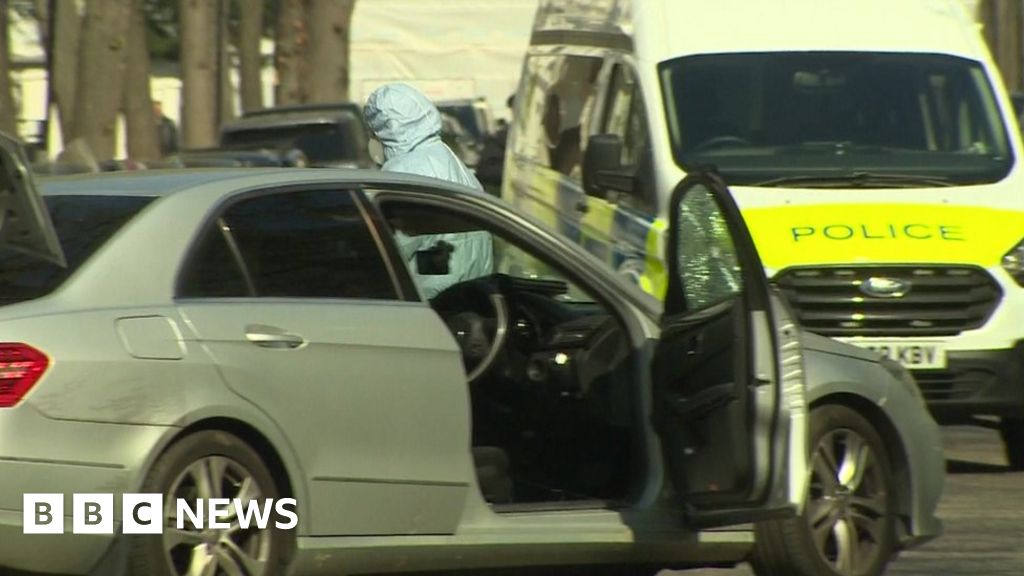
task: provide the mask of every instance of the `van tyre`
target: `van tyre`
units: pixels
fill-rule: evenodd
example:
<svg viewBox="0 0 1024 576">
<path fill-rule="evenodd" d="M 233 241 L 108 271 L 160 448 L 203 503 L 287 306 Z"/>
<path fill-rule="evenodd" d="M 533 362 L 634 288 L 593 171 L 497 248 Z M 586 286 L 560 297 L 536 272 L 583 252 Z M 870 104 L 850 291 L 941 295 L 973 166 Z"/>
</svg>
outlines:
<svg viewBox="0 0 1024 576">
<path fill-rule="evenodd" d="M 1003 442 L 1007 460 L 1010 469 L 1015 471 L 1024 470 L 1024 418 L 1004 418 L 1000 424 L 1000 430 Z"/>
<path fill-rule="evenodd" d="M 891 467 L 885 445 L 871 424 L 854 410 L 841 405 L 826 405 L 812 411 L 810 418 L 811 473 L 807 501 L 802 515 L 794 518 L 761 522 L 755 526 L 755 545 L 751 563 L 757 576 L 880 576 L 894 553 L 895 505 Z"/>
<path fill-rule="evenodd" d="M 233 511 L 223 521 L 231 524 L 231 528 L 196 530 L 188 516 L 184 520 L 184 530 L 177 530 L 175 499 L 180 498 L 193 499 L 223 498 L 256 499 L 261 503 L 266 499 L 276 501 L 282 495 L 269 470 L 255 450 L 235 435 L 223 431 L 209 430 L 191 434 L 174 443 L 159 457 L 143 484 L 140 492 L 164 494 L 163 535 L 129 535 L 129 559 L 132 574 L 138 576 L 182 576 L 190 574 L 243 574 L 247 576 L 282 576 L 295 546 L 295 531 L 278 529 L 274 524 L 277 517 L 272 512 L 267 527 L 262 530 L 254 526 L 242 530 Z"/>
</svg>

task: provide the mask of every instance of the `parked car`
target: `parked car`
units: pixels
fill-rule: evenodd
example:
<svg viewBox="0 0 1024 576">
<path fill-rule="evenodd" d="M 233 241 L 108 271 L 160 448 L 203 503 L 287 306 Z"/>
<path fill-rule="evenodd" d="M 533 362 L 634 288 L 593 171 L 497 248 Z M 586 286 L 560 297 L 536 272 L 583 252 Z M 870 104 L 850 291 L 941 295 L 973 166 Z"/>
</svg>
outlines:
<svg viewBox="0 0 1024 576">
<path fill-rule="evenodd" d="M 237 120 L 227 123 L 221 128 L 218 147 L 225 151 L 274 151 L 284 155 L 299 150 L 304 154 L 308 165 L 315 167 L 339 167 L 368 168 L 374 165 L 368 150 L 368 135 L 359 104 L 340 103 L 314 104 L 272 107 L 248 112 Z M 288 159 L 283 159 L 280 164 L 287 165 Z"/>
<path fill-rule="evenodd" d="M 935 513 L 945 470 L 938 432 L 906 370 L 867 351 L 801 331 L 780 297 L 770 290 L 746 227 L 722 182 L 712 174 L 691 174 L 674 193 L 666 254 L 671 282 L 664 306 L 577 246 L 491 196 L 429 178 L 370 170 L 221 169 L 120 172 L 46 178 L 38 191 L 11 141 L 4 163 L 10 218 L 0 235 L 0 567 L 51 573 L 134 574 L 322 574 L 615 564 L 638 574 L 660 568 L 735 564 L 751 555 L 754 519 L 786 522 L 808 558 L 834 563 L 839 573 L 878 574 L 895 551 L 939 535 Z M 110 534 L 25 534 L 25 493 L 59 494 L 72 511 L 72 493 L 112 493 L 117 511 Z M 191 506 L 209 499 L 295 499 L 295 529 L 242 527 L 239 515 L 227 517 L 227 528 L 197 529 L 172 503 L 181 498 Z M 496 263 L 489 273 L 455 282 L 427 302 L 411 274 L 456 275 L 459 258 L 437 258 L 446 235 L 490 234 Z M 121 500 L 126 493 L 163 495 L 163 534 L 120 536 Z M 405 240 L 429 236 L 438 243 L 409 253 Z"/>
</svg>

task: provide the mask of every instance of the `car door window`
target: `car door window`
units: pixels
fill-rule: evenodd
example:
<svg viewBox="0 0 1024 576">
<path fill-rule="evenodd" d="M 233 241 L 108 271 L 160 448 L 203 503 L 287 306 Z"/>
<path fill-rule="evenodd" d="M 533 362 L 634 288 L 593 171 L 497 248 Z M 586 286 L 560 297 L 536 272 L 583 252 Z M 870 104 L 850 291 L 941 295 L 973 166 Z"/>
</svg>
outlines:
<svg viewBox="0 0 1024 576">
<path fill-rule="evenodd" d="M 327 190 L 311 190 L 262 195 L 231 204 L 203 233 L 184 275 L 180 295 L 187 297 L 259 296 L 264 297 L 397 299 L 396 289 L 376 241 L 351 192 Z"/>
<path fill-rule="evenodd" d="M 699 185 L 689 192 L 680 205 L 680 223 L 678 237 L 679 266 L 687 309 L 698 310 L 733 297 L 742 291 L 742 271 L 737 251 L 725 217 L 711 192 Z"/>
</svg>

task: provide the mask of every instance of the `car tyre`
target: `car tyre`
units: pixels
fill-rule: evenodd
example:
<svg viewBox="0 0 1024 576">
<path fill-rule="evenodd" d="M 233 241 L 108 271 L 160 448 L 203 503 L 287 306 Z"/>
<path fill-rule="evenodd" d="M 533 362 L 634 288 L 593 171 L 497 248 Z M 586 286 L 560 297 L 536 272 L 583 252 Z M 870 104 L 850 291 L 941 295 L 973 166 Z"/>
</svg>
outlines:
<svg viewBox="0 0 1024 576">
<path fill-rule="evenodd" d="M 275 514 L 271 512 L 269 524 L 263 531 L 254 526 L 242 530 L 233 514 L 224 520 L 232 525 L 230 529 L 176 530 L 175 503 L 176 498 L 210 498 L 271 499 L 276 503 L 281 493 L 269 469 L 255 450 L 235 435 L 223 431 L 209 430 L 191 434 L 174 443 L 159 457 L 144 481 L 141 492 L 162 494 L 164 499 L 163 534 L 130 536 L 129 553 L 131 573 L 138 576 L 183 576 L 189 574 L 244 574 L 248 576 L 277 576 L 283 574 L 295 547 L 295 531 L 278 529 L 274 524 Z M 192 522 L 185 518 L 186 527 Z"/>
<path fill-rule="evenodd" d="M 759 522 L 755 527 L 755 544 L 751 562 L 757 576 L 880 576 L 893 555 L 895 546 L 895 494 L 888 452 L 879 434 L 865 418 L 852 409 L 838 405 L 827 405 L 811 411 L 810 447 L 811 446 L 809 491 L 803 513 L 795 518 Z"/>
<path fill-rule="evenodd" d="M 1003 443 L 1008 464 L 1011 470 L 1019 471 L 1024 469 L 1024 418 L 1004 418 L 1000 424 L 1000 430 Z"/>
</svg>

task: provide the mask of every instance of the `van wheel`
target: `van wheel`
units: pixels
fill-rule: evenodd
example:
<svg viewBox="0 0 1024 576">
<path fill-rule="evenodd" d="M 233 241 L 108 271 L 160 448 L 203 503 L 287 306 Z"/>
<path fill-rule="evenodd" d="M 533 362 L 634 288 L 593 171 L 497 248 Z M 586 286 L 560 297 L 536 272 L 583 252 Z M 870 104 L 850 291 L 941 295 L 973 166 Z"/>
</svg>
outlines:
<svg viewBox="0 0 1024 576">
<path fill-rule="evenodd" d="M 879 435 L 867 420 L 852 409 L 837 405 L 827 405 L 812 411 L 810 442 L 811 450 L 809 487 L 803 514 L 797 518 L 760 522 L 755 527 L 756 541 L 751 561 L 757 576 L 880 576 L 894 553 L 895 506 L 888 452 Z"/>
<path fill-rule="evenodd" d="M 1005 450 L 1007 461 L 1010 469 L 1017 471 L 1024 470 L 1024 419 L 1020 418 L 1004 418 L 1000 424 L 1000 430 Z"/>
<path fill-rule="evenodd" d="M 182 576 L 194 574 L 242 574 L 248 576 L 277 576 L 283 574 L 295 545 L 295 531 L 275 528 L 273 511 L 264 530 L 254 526 L 242 529 L 233 510 L 221 520 L 231 527 L 223 529 L 196 529 L 188 517 L 184 518 L 183 529 L 177 529 L 176 499 L 186 499 L 195 511 L 197 499 L 202 499 L 205 512 L 211 498 L 250 500 L 278 499 L 280 493 L 269 470 L 257 453 L 237 436 L 221 431 L 210 430 L 194 433 L 178 441 L 159 457 L 143 484 L 141 492 L 163 494 L 163 534 L 131 536 L 130 558 L 133 575 Z"/>
</svg>

